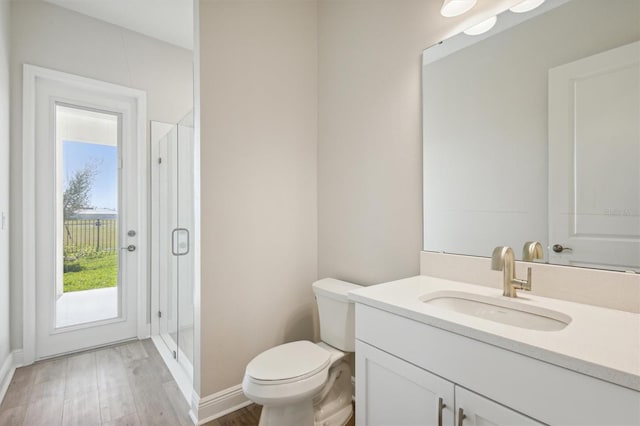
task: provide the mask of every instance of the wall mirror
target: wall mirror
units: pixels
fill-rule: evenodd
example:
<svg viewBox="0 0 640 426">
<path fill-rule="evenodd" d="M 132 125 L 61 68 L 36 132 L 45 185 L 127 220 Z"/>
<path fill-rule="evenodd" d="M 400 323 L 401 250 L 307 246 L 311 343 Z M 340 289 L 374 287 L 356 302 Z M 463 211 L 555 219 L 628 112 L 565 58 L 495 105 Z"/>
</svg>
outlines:
<svg viewBox="0 0 640 426">
<path fill-rule="evenodd" d="M 547 0 L 541 7 L 524 14 L 507 11 L 499 15 L 495 28 L 477 37 L 462 33 L 424 51 L 422 70 L 423 87 L 424 187 L 424 250 L 489 257 L 495 246 L 510 245 L 520 258 L 525 241 L 540 241 L 545 250 L 542 262 L 640 273 L 640 0 Z"/>
</svg>

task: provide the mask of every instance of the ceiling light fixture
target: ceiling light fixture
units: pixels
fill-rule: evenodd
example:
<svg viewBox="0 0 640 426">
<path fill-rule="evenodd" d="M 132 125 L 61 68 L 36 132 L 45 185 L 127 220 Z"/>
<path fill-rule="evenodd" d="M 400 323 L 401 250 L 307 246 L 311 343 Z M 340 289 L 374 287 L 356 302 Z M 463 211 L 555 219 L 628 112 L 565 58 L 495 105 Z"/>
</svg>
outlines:
<svg viewBox="0 0 640 426">
<path fill-rule="evenodd" d="M 530 11 L 540 6 L 546 0 L 524 0 L 524 1 L 511 8 L 510 7 L 510 11 L 517 13 L 522 13 Z"/>
<path fill-rule="evenodd" d="M 442 16 L 447 17 L 454 17 L 463 14 L 468 11 L 475 6 L 477 0 L 444 0 L 442 7 L 440 12 Z"/>
<path fill-rule="evenodd" d="M 494 16 L 478 24 L 471 27 L 464 31 L 465 34 L 474 36 L 479 35 L 488 31 L 496 24 L 497 20 L 497 16 Z"/>
</svg>

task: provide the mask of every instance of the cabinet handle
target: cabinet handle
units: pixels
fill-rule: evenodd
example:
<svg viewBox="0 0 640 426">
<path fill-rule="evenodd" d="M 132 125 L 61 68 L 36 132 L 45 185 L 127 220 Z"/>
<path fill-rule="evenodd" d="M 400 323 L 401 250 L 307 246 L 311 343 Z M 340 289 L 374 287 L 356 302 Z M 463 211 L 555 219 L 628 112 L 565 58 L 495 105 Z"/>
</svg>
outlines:
<svg viewBox="0 0 640 426">
<path fill-rule="evenodd" d="M 466 417 L 466 415 L 464 413 L 464 412 L 463 408 L 459 408 L 458 413 L 458 426 L 463 426 L 463 421 Z"/>
<path fill-rule="evenodd" d="M 438 426 L 442 426 L 443 423 L 441 422 L 443 421 L 442 416 L 443 410 L 446 406 L 447 405 L 443 402 L 443 398 L 440 397 L 438 400 L 438 423 L 437 421 Z"/>
</svg>

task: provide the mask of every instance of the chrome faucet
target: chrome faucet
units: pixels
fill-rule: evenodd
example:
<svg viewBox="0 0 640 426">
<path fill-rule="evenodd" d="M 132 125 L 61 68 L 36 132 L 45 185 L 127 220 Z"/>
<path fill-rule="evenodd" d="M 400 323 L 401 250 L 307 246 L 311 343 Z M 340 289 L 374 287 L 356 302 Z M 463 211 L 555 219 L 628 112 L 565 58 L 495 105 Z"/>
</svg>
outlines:
<svg viewBox="0 0 640 426">
<path fill-rule="evenodd" d="M 535 241 L 529 241 L 524 244 L 523 248 L 523 252 L 522 261 L 532 262 L 536 259 L 543 259 L 543 251 L 542 246 L 539 242 Z"/>
<path fill-rule="evenodd" d="M 491 269 L 498 271 L 503 271 L 503 296 L 514 298 L 517 297 L 517 289 L 528 291 L 531 291 L 531 268 L 528 267 L 527 280 L 519 279 L 515 277 L 515 258 L 513 250 L 509 247 L 503 246 L 498 246 L 493 250 Z"/>
</svg>

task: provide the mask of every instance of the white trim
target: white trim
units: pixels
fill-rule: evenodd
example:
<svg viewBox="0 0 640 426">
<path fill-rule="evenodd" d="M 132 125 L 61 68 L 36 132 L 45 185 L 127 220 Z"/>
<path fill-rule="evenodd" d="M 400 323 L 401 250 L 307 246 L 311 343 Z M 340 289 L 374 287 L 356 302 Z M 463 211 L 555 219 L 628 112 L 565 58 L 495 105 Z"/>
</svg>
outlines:
<svg viewBox="0 0 640 426">
<path fill-rule="evenodd" d="M 14 367 L 17 368 L 21 367 L 25 365 L 24 360 L 24 354 L 22 349 L 18 349 L 20 350 L 15 350 L 11 353 L 13 353 L 13 359 Z"/>
<path fill-rule="evenodd" d="M 23 227 L 22 231 L 23 287 L 23 340 L 24 362 L 31 365 L 35 360 L 36 324 L 35 310 L 36 302 L 36 278 L 35 265 L 32 259 L 36 249 L 35 236 L 36 223 L 35 212 L 35 109 L 36 78 L 39 74 L 35 67 L 25 64 L 23 70 L 23 124 L 22 163 L 22 211 Z"/>
<path fill-rule="evenodd" d="M 153 343 L 163 359 L 164 362 L 182 393 L 187 403 L 190 405 L 192 392 L 192 379 L 179 363 L 174 359 L 170 350 L 167 346 L 161 335 L 157 334 L 150 337 L 152 338 Z"/>
<path fill-rule="evenodd" d="M 7 356 L 4 362 L 0 368 L 0 403 L 2 402 L 7 391 L 10 383 L 15 371 L 13 352 L 10 352 Z"/>
<path fill-rule="evenodd" d="M 136 100 L 136 124 L 138 163 L 138 182 L 142 191 L 147 191 L 146 95 L 144 91 L 27 64 L 23 64 L 23 118 L 22 165 L 22 187 L 23 247 L 22 251 L 23 275 L 23 342 L 24 364 L 32 364 L 36 359 L 36 263 L 33 255 L 36 251 L 36 225 L 35 158 L 36 84 L 38 79 L 42 79 L 74 85 L 78 87 L 118 94 Z M 137 315 L 137 333 L 139 338 L 149 337 L 149 328 L 147 320 L 147 271 L 148 267 L 146 242 L 147 238 L 147 196 L 140 196 L 138 202 L 137 222 L 139 226 L 138 233 L 139 242 L 138 255 L 141 260 L 137 275 L 138 280 Z"/>
<path fill-rule="evenodd" d="M 200 94 L 200 20 L 199 1 L 194 1 L 194 75 L 194 107 L 193 112 L 194 116 L 193 165 L 193 196 L 193 256 L 194 325 L 193 370 L 193 388 L 196 393 L 201 393 L 201 337 L 202 333 L 201 320 L 201 154 L 201 142 L 200 125 L 201 121 Z"/>
<path fill-rule="evenodd" d="M 146 339 L 151 337 L 151 325 L 152 324 L 148 323 L 144 326 L 144 332 L 143 330 L 144 337 L 139 337 L 139 339 Z M 146 312 L 146 308 L 145 306 L 145 310 Z M 140 330 L 139 328 L 139 332 L 140 334 Z M 145 319 L 146 321 L 146 318 Z"/>
<path fill-rule="evenodd" d="M 202 425 L 225 415 L 250 405 L 252 402 L 246 398 L 242 390 L 242 385 L 239 384 L 207 396 L 203 398 L 199 398 L 197 394 L 194 392 L 192 404 L 192 409 L 189 414 L 195 425 Z M 193 409 L 197 406 L 197 412 Z"/>
<path fill-rule="evenodd" d="M 7 357 L 4 362 L 0 368 L 0 403 L 3 401 L 16 369 L 22 365 L 23 355 L 23 350 L 16 350 L 9 353 Z"/>
<path fill-rule="evenodd" d="M 198 393 L 194 390 L 192 394 L 192 399 L 191 397 L 189 416 L 194 425 L 198 425 L 198 410 L 200 399 Z"/>
<path fill-rule="evenodd" d="M 135 90 L 137 102 L 137 162 L 138 189 L 142 192 L 138 198 L 137 214 L 138 234 L 138 255 L 140 259 L 138 270 L 138 288 L 137 305 L 138 339 L 150 338 L 150 312 L 148 315 L 149 285 L 148 276 L 149 264 L 148 247 L 149 235 L 148 200 L 149 191 L 148 182 L 148 168 L 149 150 L 147 138 L 147 111 L 146 92 Z M 123 88 L 129 90 L 133 89 Z"/>
</svg>

